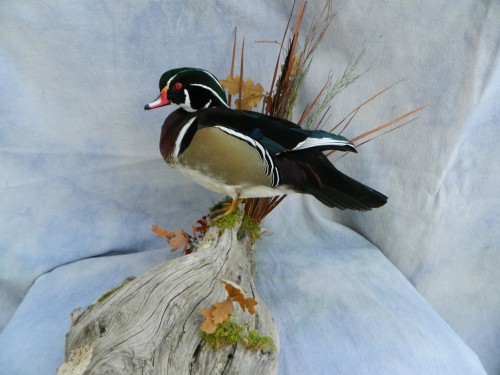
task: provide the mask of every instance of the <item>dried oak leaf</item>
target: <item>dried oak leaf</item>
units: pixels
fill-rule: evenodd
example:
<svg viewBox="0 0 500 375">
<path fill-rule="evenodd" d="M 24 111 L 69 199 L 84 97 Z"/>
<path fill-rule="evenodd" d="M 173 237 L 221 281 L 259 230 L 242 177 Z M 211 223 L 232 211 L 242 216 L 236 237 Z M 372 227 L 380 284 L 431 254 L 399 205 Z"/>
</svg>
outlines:
<svg viewBox="0 0 500 375">
<path fill-rule="evenodd" d="M 235 101 L 236 106 L 241 109 L 245 109 L 249 110 L 258 105 L 260 101 L 265 95 L 265 90 L 259 83 L 255 84 L 253 82 L 250 78 L 243 82 L 240 81 L 240 75 L 234 77 L 230 75 L 226 79 L 220 81 L 222 85 L 228 92 L 231 95 L 241 94 L 241 97 Z"/>
<path fill-rule="evenodd" d="M 250 110 L 255 107 L 257 107 L 263 96 L 264 95 L 256 94 L 250 94 L 248 95 L 243 97 L 243 99 L 236 99 L 235 102 L 236 107 L 242 110 Z"/>
<path fill-rule="evenodd" d="M 263 87 L 258 83 L 254 84 L 252 80 L 249 77 L 244 83 L 243 81 L 242 89 L 242 93 L 243 97 L 246 97 L 252 95 L 259 95 L 261 99 L 264 95 L 265 91 Z"/>
<path fill-rule="evenodd" d="M 166 238 L 168 244 L 172 246 L 171 251 L 175 251 L 182 246 L 185 253 L 190 243 L 190 237 L 187 233 L 183 231 L 179 231 L 175 230 L 170 232 L 166 229 L 156 225 L 152 225 L 152 231 L 160 238 Z"/>
<path fill-rule="evenodd" d="M 249 297 L 244 300 L 245 307 L 246 306 L 248 310 L 248 311 L 251 315 L 255 314 L 256 310 L 255 309 L 255 305 L 259 304 L 258 303 L 256 300 L 250 297 Z"/>
<path fill-rule="evenodd" d="M 153 225 L 151 229 L 159 238 L 167 238 L 167 237 L 170 232 L 161 226 Z"/>
<path fill-rule="evenodd" d="M 212 322 L 217 325 L 224 322 L 228 320 L 230 315 L 233 311 L 233 301 L 229 298 L 227 298 L 227 299 L 221 302 L 216 303 L 211 307 L 215 307 L 214 308 L 211 313 L 212 318 Z"/>
<path fill-rule="evenodd" d="M 212 313 L 215 308 L 214 304 L 208 308 L 204 309 L 201 309 L 201 313 L 205 318 L 205 320 L 201 323 L 200 328 L 201 331 L 210 334 L 215 332 L 217 328 L 217 325 L 213 323 Z"/>
<path fill-rule="evenodd" d="M 195 225 L 192 226 L 192 229 L 194 237 L 203 237 L 207 231 L 208 227 L 207 217 L 203 216 L 202 218 L 197 221 Z"/>
<path fill-rule="evenodd" d="M 240 90 L 240 77 L 239 75 L 234 77 L 230 75 L 225 79 L 220 81 L 221 85 L 227 90 L 228 94 L 233 95 L 239 94 Z"/>
<path fill-rule="evenodd" d="M 246 298 L 244 296 L 247 292 L 243 290 L 240 286 L 230 281 L 226 280 L 221 280 L 222 283 L 225 284 L 225 288 L 227 292 L 230 299 L 235 302 L 238 302 L 242 310 L 246 312 L 246 308 L 251 315 L 255 314 L 255 307 L 258 303 L 256 300 L 250 297 Z"/>
<path fill-rule="evenodd" d="M 221 302 L 216 303 L 205 309 L 201 309 L 201 313 L 206 319 L 200 324 L 200 330 L 206 333 L 214 333 L 218 325 L 228 320 L 230 315 L 233 311 L 233 301 L 228 298 Z"/>
<path fill-rule="evenodd" d="M 180 248 L 182 245 L 183 249 L 185 253 L 190 242 L 189 235 L 183 231 L 172 231 L 167 239 L 168 243 L 172 246 L 171 251 L 173 252 Z"/>
</svg>

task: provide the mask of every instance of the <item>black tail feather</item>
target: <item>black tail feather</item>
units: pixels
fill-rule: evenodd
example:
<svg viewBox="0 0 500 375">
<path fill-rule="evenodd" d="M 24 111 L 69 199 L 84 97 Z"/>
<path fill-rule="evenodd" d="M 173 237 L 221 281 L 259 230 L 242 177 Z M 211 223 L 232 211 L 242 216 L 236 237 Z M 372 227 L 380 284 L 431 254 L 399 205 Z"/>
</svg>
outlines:
<svg viewBox="0 0 500 375">
<path fill-rule="evenodd" d="M 309 186 L 305 192 L 314 196 L 324 204 L 330 207 L 335 207 L 343 210 L 347 209 L 365 211 L 382 206 L 387 202 L 387 197 L 373 189 L 352 179 L 338 171 L 337 170 L 339 179 L 344 181 L 339 181 L 332 186 L 331 185 L 313 186 Z"/>
<path fill-rule="evenodd" d="M 336 169 L 322 152 L 313 150 L 291 153 L 275 160 L 279 165 L 278 167 L 282 173 L 282 182 L 298 192 L 313 195 L 324 204 L 330 207 L 335 207 L 343 210 L 348 209 L 364 211 L 382 206 L 386 203 L 388 198 L 381 193 L 355 180 Z"/>
</svg>

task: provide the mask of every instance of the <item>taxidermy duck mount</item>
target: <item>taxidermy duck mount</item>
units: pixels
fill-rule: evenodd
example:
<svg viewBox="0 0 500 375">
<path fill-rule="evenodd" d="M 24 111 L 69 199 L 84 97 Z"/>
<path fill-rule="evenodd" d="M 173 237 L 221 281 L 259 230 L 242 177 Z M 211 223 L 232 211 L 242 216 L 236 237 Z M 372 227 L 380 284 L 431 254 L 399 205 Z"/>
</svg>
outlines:
<svg viewBox="0 0 500 375">
<path fill-rule="evenodd" d="M 235 210 L 241 198 L 255 198 L 270 197 L 293 193 L 311 194 L 327 206 L 343 209 L 367 210 L 384 205 L 387 201 L 387 197 L 347 176 L 336 169 L 322 151 L 335 150 L 356 152 L 354 144 L 344 137 L 321 130 L 307 130 L 290 121 L 260 113 L 229 108 L 223 87 L 213 74 L 205 70 L 194 68 L 176 68 L 168 71 L 161 76 L 159 98 L 145 106 L 147 110 L 173 104 L 180 107 L 166 118 L 162 128 L 160 143 L 161 154 L 167 163 L 182 174 L 210 190 L 228 195 L 232 198 L 230 206 L 216 218 L 227 216 Z"/>
<path fill-rule="evenodd" d="M 329 207 L 367 211 L 387 203 L 387 196 L 339 172 L 328 158 L 334 152 L 352 152 L 376 136 L 412 122 L 407 118 L 424 107 L 418 108 L 351 139 L 333 133 L 337 129 L 345 130 L 361 108 L 391 87 L 380 91 L 354 109 L 330 132 L 320 130 L 330 103 L 336 95 L 356 79 L 351 76 L 364 52 L 336 80 L 330 77 L 296 122 L 291 121 L 296 99 L 307 74 L 315 50 L 335 15 L 330 0 L 314 21 L 302 47 L 298 46 L 299 32 L 306 4 L 301 0 L 293 33 L 287 25 L 279 50 L 270 89 L 266 92 L 261 85 L 243 79 L 244 40 L 242 44 L 239 75 L 233 74 L 237 39 L 235 31 L 230 73 L 226 79 L 220 81 L 208 71 L 197 68 L 178 68 L 167 71 L 160 79 L 158 98 L 144 107 L 152 109 L 167 105 L 179 106 L 165 119 L 160 138 L 160 151 L 166 162 L 183 175 L 209 189 L 229 196 L 231 200 L 212 211 L 210 223 L 204 216 L 193 227 L 193 234 L 152 226 L 158 237 L 165 237 L 174 250 L 182 248 L 187 255 L 161 264 L 146 274 L 126 282 L 107 293 L 86 309 L 76 309 L 72 315 L 72 326 L 66 338 L 65 361 L 58 371 L 58 375 L 84 373 L 134 374 L 139 373 L 162 374 L 275 374 L 278 370 L 279 344 L 278 333 L 268 307 L 259 299 L 254 282 L 253 245 L 259 231 L 259 223 L 290 193 L 310 194 Z M 250 111 L 262 102 L 262 113 Z M 285 39 L 291 34 L 290 43 L 285 48 Z"/>
</svg>

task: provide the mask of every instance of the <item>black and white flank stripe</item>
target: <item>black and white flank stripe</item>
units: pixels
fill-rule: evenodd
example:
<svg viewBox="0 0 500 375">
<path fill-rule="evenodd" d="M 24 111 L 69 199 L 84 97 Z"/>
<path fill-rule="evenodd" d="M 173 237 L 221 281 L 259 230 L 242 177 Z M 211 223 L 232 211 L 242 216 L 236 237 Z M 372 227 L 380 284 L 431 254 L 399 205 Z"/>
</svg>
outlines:
<svg viewBox="0 0 500 375">
<path fill-rule="evenodd" d="M 238 132 L 234 130 L 220 125 L 214 126 L 227 134 L 237 138 L 245 142 L 257 150 L 261 159 L 265 165 L 265 171 L 266 175 L 270 177 L 272 182 L 272 187 L 278 186 L 280 182 L 279 172 L 275 165 L 271 156 L 267 150 L 258 142 L 254 139 L 244 134 Z"/>
</svg>

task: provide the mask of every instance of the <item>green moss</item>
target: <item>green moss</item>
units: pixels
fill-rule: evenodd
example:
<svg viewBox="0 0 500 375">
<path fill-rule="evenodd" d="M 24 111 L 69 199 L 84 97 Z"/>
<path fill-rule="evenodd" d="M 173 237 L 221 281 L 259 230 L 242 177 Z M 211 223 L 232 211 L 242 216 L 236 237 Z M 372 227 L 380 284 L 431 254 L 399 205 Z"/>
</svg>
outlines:
<svg viewBox="0 0 500 375">
<path fill-rule="evenodd" d="M 227 346 L 242 343 L 244 347 L 251 351 L 256 351 L 263 350 L 272 352 L 275 348 L 274 342 L 272 338 L 268 336 L 262 336 L 256 331 L 252 329 L 245 336 L 245 331 L 248 325 L 246 324 L 240 325 L 231 319 L 220 324 L 214 333 L 210 334 L 202 332 L 201 337 L 210 349 L 219 350 Z"/>
<path fill-rule="evenodd" d="M 231 320 L 227 320 L 219 325 L 214 333 L 209 334 L 202 332 L 201 335 L 202 338 L 210 348 L 218 350 L 226 346 L 233 345 L 243 340 L 244 336 L 243 333 L 244 328 L 235 322 Z"/>
<path fill-rule="evenodd" d="M 255 351 L 263 350 L 272 352 L 275 348 L 273 339 L 269 336 L 261 336 L 258 332 L 254 330 L 250 330 L 247 335 L 243 340 L 244 345 L 248 350 Z"/>
<path fill-rule="evenodd" d="M 220 218 L 215 220 L 211 221 L 209 225 L 211 226 L 215 226 L 220 229 L 219 230 L 219 234 L 223 234 L 227 227 L 228 228 L 233 228 L 237 226 L 240 221 L 242 216 L 243 216 L 243 212 L 239 210 L 235 210 L 235 211 L 226 216 Z M 210 209 L 211 213 L 215 213 L 218 211 L 215 209 Z M 218 210 L 223 212 L 225 210 L 221 209 L 223 210 Z"/>
<path fill-rule="evenodd" d="M 240 221 L 243 213 L 238 209 L 228 215 L 211 221 L 210 225 L 219 227 L 221 229 L 221 233 L 227 228 L 234 228 Z M 216 203 L 209 209 L 211 218 L 217 217 L 225 212 L 231 204 L 232 198 L 228 196 L 222 200 Z"/>
<path fill-rule="evenodd" d="M 134 279 L 132 278 L 127 278 L 117 287 L 112 289 L 100 297 L 97 301 L 97 303 L 100 303 L 104 301 L 119 290 L 121 289 L 131 281 Z"/>
<path fill-rule="evenodd" d="M 238 231 L 238 237 L 241 238 L 247 235 L 254 241 L 260 239 L 261 228 L 260 223 L 249 216 L 244 216 L 240 210 L 236 210 L 231 214 L 212 221 L 210 225 L 220 227 L 220 234 L 222 234 L 226 228 L 235 228 L 243 216 L 239 230 Z M 213 218 L 224 212 L 232 200 L 230 197 L 226 197 L 226 198 L 214 204 L 210 209 L 210 214 Z"/>
<path fill-rule="evenodd" d="M 245 233 L 254 241 L 260 239 L 261 227 L 259 222 L 248 216 L 244 216 L 242 223 L 240 227 L 240 232 Z"/>
<path fill-rule="evenodd" d="M 243 214 L 243 212 L 239 210 L 235 210 L 235 211 L 228 215 L 220 218 L 216 220 L 216 224 L 221 228 L 232 228 L 236 226 L 239 222 L 240 221 Z"/>
</svg>

